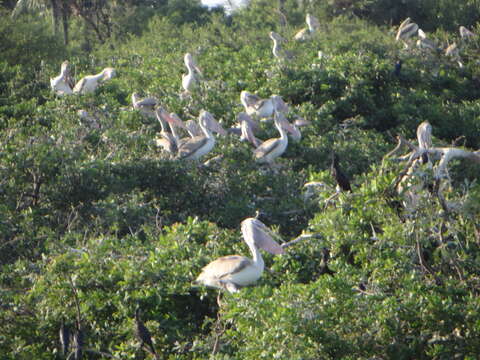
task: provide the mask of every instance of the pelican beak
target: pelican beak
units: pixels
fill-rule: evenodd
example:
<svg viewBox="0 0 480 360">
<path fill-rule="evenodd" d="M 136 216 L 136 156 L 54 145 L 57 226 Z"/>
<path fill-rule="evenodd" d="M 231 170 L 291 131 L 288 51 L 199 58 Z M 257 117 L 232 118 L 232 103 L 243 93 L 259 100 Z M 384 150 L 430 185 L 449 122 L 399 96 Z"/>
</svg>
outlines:
<svg viewBox="0 0 480 360">
<path fill-rule="evenodd" d="M 213 131 L 217 133 L 222 136 L 226 136 L 227 134 L 226 130 L 222 127 L 220 123 L 216 121 L 213 117 L 209 118 L 208 119 L 208 127 Z"/>
<path fill-rule="evenodd" d="M 256 242 L 256 245 L 266 251 L 272 254 L 277 255 L 284 254 L 285 252 L 284 248 L 281 247 L 271 236 L 267 235 L 266 235 Z"/>
</svg>

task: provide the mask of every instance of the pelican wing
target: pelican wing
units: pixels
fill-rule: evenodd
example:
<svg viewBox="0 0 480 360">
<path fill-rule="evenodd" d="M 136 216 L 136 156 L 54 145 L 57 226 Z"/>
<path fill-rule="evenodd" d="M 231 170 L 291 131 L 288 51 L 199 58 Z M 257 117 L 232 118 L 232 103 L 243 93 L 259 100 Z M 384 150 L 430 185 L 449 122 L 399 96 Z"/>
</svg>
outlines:
<svg viewBox="0 0 480 360">
<path fill-rule="evenodd" d="M 252 260 L 246 257 L 238 255 L 227 256 L 221 257 L 211 262 L 203 268 L 201 274 L 198 276 L 197 281 L 200 281 L 204 278 L 214 278 L 221 279 L 235 274 L 241 271 L 252 264 Z"/>
<path fill-rule="evenodd" d="M 186 127 L 188 132 L 192 137 L 201 136 L 203 135 L 203 132 L 201 128 L 198 123 L 192 120 L 188 120 L 185 124 Z"/>
<path fill-rule="evenodd" d="M 273 138 L 267 140 L 254 150 L 254 155 L 256 159 L 260 159 L 266 156 L 275 149 L 278 144 L 279 139 L 277 138 Z"/>
<path fill-rule="evenodd" d="M 278 243 L 274 241 L 271 235 L 271 230 L 267 226 L 257 219 L 253 218 L 248 218 L 241 222 L 241 229 L 243 236 L 246 240 L 248 239 L 253 241 L 256 246 L 265 250 L 273 254 L 283 254 L 284 250 Z"/>
<path fill-rule="evenodd" d="M 208 140 L 205 136 L 196 136 L 194 137 L 189 139 L 185 142 L 180 144 L 179 146 L 178 153 L 179 158 L 187 158 L 190 156 L 203 146 L 205 145 Z"/>
<path fill-rule="evenodd" d="M 244 94 L 244 99 L 247 105 L 250 106 L 254 106 L 259 102 L 262 100 L 259 96 L 246 92 Z"/>
</svg>

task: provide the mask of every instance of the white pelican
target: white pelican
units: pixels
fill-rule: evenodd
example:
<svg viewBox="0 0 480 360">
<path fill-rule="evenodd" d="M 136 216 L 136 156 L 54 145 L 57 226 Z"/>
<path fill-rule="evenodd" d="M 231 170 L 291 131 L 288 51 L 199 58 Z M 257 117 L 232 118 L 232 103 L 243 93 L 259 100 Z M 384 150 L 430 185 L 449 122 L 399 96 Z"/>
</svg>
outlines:
<svg viewBox="0 0 480 360">
<path fill-rule="evenodd" d="M 191 54 L 187 52 L 184 57 L 184 62 L 188 72 L 187 74 L 182 75 L 182 86 L 184 90 L 187 94 L 191 92 L 198 82 L 197 76 L 196 75 L 196 71 L 199 75 L 203 75 L 201 71 L 197 66 Z"/>
<path fill-rule="evenodd" d="M 427 121 L 424 121 L 418 126 L 417 131 L 417 137 L 420 153 L 421 151 L 422 161 L 424 164 L 428 162 L 428 155 L 425 151 L 432 147 L 432 128 L 431 124 Z"/>
<path fill-rule="evenodd" d="M 320 26 L 320 24 L 317 18 L 310 14 L 306 14 L 306 22 L 308 27 L 301 30 L 294 36 L 294 40 L 301 41 L 303 41 L 309 39 L 315 31 L 317 31 Z"/>
<path fill-rule="evenodd" d="M 178 150 L 178 139 L 174 136 L 172 132 L 168 130 L 167 125 L 168 123 L 170 130 L 174 125 L 175 119 L 168 114 L 162 107 L 158 107 L 155 112 L 157 118 L 161 126 L 161 130 L 160 135 L 156 137 L 155 142 L 157 146 L 162 148 L 171 154 L 176 154 Z"/>
<path fill-rule="evenodd" d="M 196 136 L 187 140 L 179 145 L 178 152 L 178 157 L 182 159 L 197 160 L 201 157 L 205 155 L 212 150 L 215 144 L 215 139 L 213 135 L 210 131 L 208 127 L 208 122 L 210 117 L 213 117 L 208 111 L 202 110 L 199 117 L 199 123 L 204 135 L 202 136 Z"/>
<path fill-rule="evenodd" d="M 262 143 L 258 148 L 254 150 L 254 155 L 257 162 L 262 163 L 273 164 L 275 159 L 284 153 L 288 145 L 288 138 L 287 134 L 284 130 L 293 131 L 293 129 L 284 116 L 280 115 L 280 113 L 275 112 L 274 121 L 276 127 L 280 133 L 280 138 L 275 138 L 269 139 Z"/>
<path fill-rule="evenodd" d="M 272 31 L 269 34 L 270 38 L 272 39 L 274 44 L 272 50 L 273 54 L 277 59 L 288 60 L 293 58 L 293 53 L 282 48 L 281 43 L 285 41 L 286 40 L 277 33 Z"/>
<path fill-rule="evenodd" d="M 242 221 L 241 226 L 242 235 L 252 254 L 253 259 L 238 255 L 225 256 L 213 261 L 203 268 L 199 276 L 197 277 L 196 282 L 208 286 L 227 290 L 231 293 L 238 292 L 240 288 L 252 284 L 260 278 L 264 269 L 264 262 L 260 250 L 263 249 L 273 254 L 283 254 L 284 250 L 277 242 L 273 240 L 271 230 L 260 221 L 254 218 L 248 218 Z"/>
<path fill-rule="evenodd" d="M 241 92 L 240 97 L 241 102 L 245 109 L 245 111 L 248 115 L 253 116 L 260 118 L 268 118 L 272 116 L 275 109 L 282 112 L 288 112 L 289 110 L 288 106 L 279 95 L 273 95 L 269 98 L 263 99 L 256 95 L 244 90 Z"/>
<path fill-rule="evenodd" d="M 466 28 L 467 27 L 461 26 L 460 26 L 459 30 L 461 37 L 461 38 L 465 40 L 470 38 L 474 36 L 475 34 L 471 31 Z"/>
<path fill-rule="evenodd" d="M 139 110 L 144 114 L 153 117 L 155 114 L 155 109 L 158 104 L 159 103 L 157 99 L 153 97 L 141 98 L 139 97 L 138 93 L 134 92 L 131 97 L 133 108 Z"/>
<path fill-rule="evenodd" d="M 79 81 L 77 83 L 73 89 L 73 93 L 80 93 L 82 94 L 94 92 L 98 86 L 101 81 L 109 80 L 115 76 L 115 69 L 110 67 L 103 69 L 99 74 L 86 76 Z"/>
<path fill-rule="evenodd" d="M 52 89 L 56 94 L 60 96 L 72 94 L 73 81 L 72 80 L 69 73 L 69 61 L 64 61 L 61 66 L 61 70 L 60 74 L 56 77 L 50 79 L 50 84 Z"/>
</svg>

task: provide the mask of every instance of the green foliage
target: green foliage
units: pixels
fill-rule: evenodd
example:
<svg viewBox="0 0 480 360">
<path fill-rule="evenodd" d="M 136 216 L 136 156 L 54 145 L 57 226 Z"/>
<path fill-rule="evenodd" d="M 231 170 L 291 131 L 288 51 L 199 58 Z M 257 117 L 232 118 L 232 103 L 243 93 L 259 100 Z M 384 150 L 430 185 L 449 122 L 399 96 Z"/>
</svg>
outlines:
<svg viewBox="0 0 480 360">
<path fill-rule="evenodd" d="M 434 181 L 432 169 L 423 164 L 399 193 L 394 185 L 403 166 L 382 158 L 394 145 L 390 135 L 400 134 L 411 140 L 419 123 L 427 120 L 433 125 L 434 145 L 443 146 L 454 141 L 469 148 L 480 148 L 478 40 L 461 43 L 462 68 L 439 52 L 430 52 L 397 44 L 392 31 L 349 16 L 366 17 L 377 23 L 400 20 L 415 9 L 425 22 L 421 26 L 449 28 L 470 10 L 471 3 L 453 3 L 366 1 L 311 3 L 283 2 L 288 24 L 280 25 L 279 14 L 268 1 L 256 1 L 228 19 L 219 14 L 209 14 L 194 1 L 152 2 L 154 12 L 131 1 L 125 12 L 111 13 L 118 21 L 113 41 L 87 55 L 78 49 L 83 35 L 81 26 L 73 27 L 73 45 L 66 49 L 54 39 L 43 21 L 26 17 L 16 23 L 2 12 L 0 79 L 0 295 L 2 299 L 0 351 L 4 359 L 60 357 L 57 335 L 62 317 L 73 328 L 79 306 L 87 348 L 127 359 L 148 359 L 133 335 L 133 312 L 138 305 L 163 359 L 371 359 L 379 356 L 391 359 L 475 359 L 480 351 L 478 278 L 480 195 L 477 163 L 453 160 L 449 165 L 451 184 L 443 190 L 444 202 L 425 188 L 420 190 L 415 208 L 405 207 L 408 191 Z M 254 163 L 251 146 L 232 135 L 218 137 L 213 151 L 204 159 L 217 159 L 208 165 L 177 160 L 156 147 L 153 140 L 161 128 L 156 120 L 130 108 L 132 91 L 159 98 L 161 105 L 185 119 L 196 118 L 203 108 L 211 112 L 227 128 L 235 124 L 240 91 L 249 90 L 263 97 L 279 93 L 291 107 L 289 120 L 300 116 L 311 122 L 298 142 L 291 141 L 274 170 Z M 218 292 L 192 284 L 202 267 L 221 255 L 249 254 L 239 232 L 239 222 L 261 210 L 266 224 L 277 230 L 286 242 L 302 233 L 314 235 L 287 248 L 284 256 L 265 255 L 266 270 L 256 286 L 216 298 Z M 49 91 L 49 78 L 57 75 L 60 63 L 68 57 L 76 79 L 113 65 L 118 75 L 90 95 L 57 97 Z M 290 64 L 273 59 L 268 31 L 275 30 L 290 39 L 303 25 L 306 10 L 322 19 L 321 29 L 309 41 L 284 45 L 297 56 Z M 180 97 L 184 52 L 192 52 L 203 72 L 201 84 L 190 97 Z M 345 174 L 351 179 L 353 192 L 332 196 L 336 185 L 329 171 L 332 150 L 338 154 Z M 440 31 L 431 34 L 440 44 L 460 42 L 459 35 Z M 264 140 L 278 135 L 270 122 L 261 123 L 257 136 Z M 101 126 L 90 127 L 76 115 L 79 109 L 87 110 Z M 307 181 L 321 182 L 319 190 L 309 194 L 302 186 Z M 397 77 L 393 71 L 396 60 L 403 59 L 402 73 Z M 329 272 L 325 272 L 324 249 L 330 250 Z M 432 19 L 441 12 L 443 17 L 435 25 Z"/>
</svg>

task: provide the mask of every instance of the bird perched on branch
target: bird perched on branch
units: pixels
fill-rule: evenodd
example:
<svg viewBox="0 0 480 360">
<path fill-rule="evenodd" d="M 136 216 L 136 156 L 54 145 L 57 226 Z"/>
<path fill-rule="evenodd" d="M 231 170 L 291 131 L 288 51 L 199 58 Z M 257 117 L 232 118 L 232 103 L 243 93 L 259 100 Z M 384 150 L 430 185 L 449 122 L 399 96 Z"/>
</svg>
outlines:
<svg viewBox="0 0 480 360">
<path fill-rule="evenodd" d="M 141 312 L 140 307 L 137 307 L 135 311 L 135 335 L 140 343 L 140 347 L 142 348 L 151 354 L 158 360 L 158 356 L 155 350 L 150 332 L 143 322 L 140 317 Z"/>
<path fill-rule="evenodd" d="M 322 275 L 324 274 L 333 275 L 335 274 L 335 271 L 331 270 L 328 266 L 328 262 L 330 258 L 330 252 L 328 248 L 324 247 L 323 246 L 322 250 L 320 267 L 319 274 Z"/>
<path fill-rule="evenodd" d="M 420 152 L 421 150 L 422 162 L 425 165 L 429 160 L 427 150 L 432 147 L 432 126 L 428 121 L 424 121 L 418 126 L 417 131 L 417 136 L 419 147 Z"/>
<path fill-rule="evenodd" d="M 337 183 L 337 190 L 341 189 L 343 191 L 351 191 L 351 186 L 349 180 L 345 174 L 344 174 L 339 165 L 339 160 L 338 155 L 334 152 L 332 152 L 331 174 L 333 176 Z"/>
</svg>

